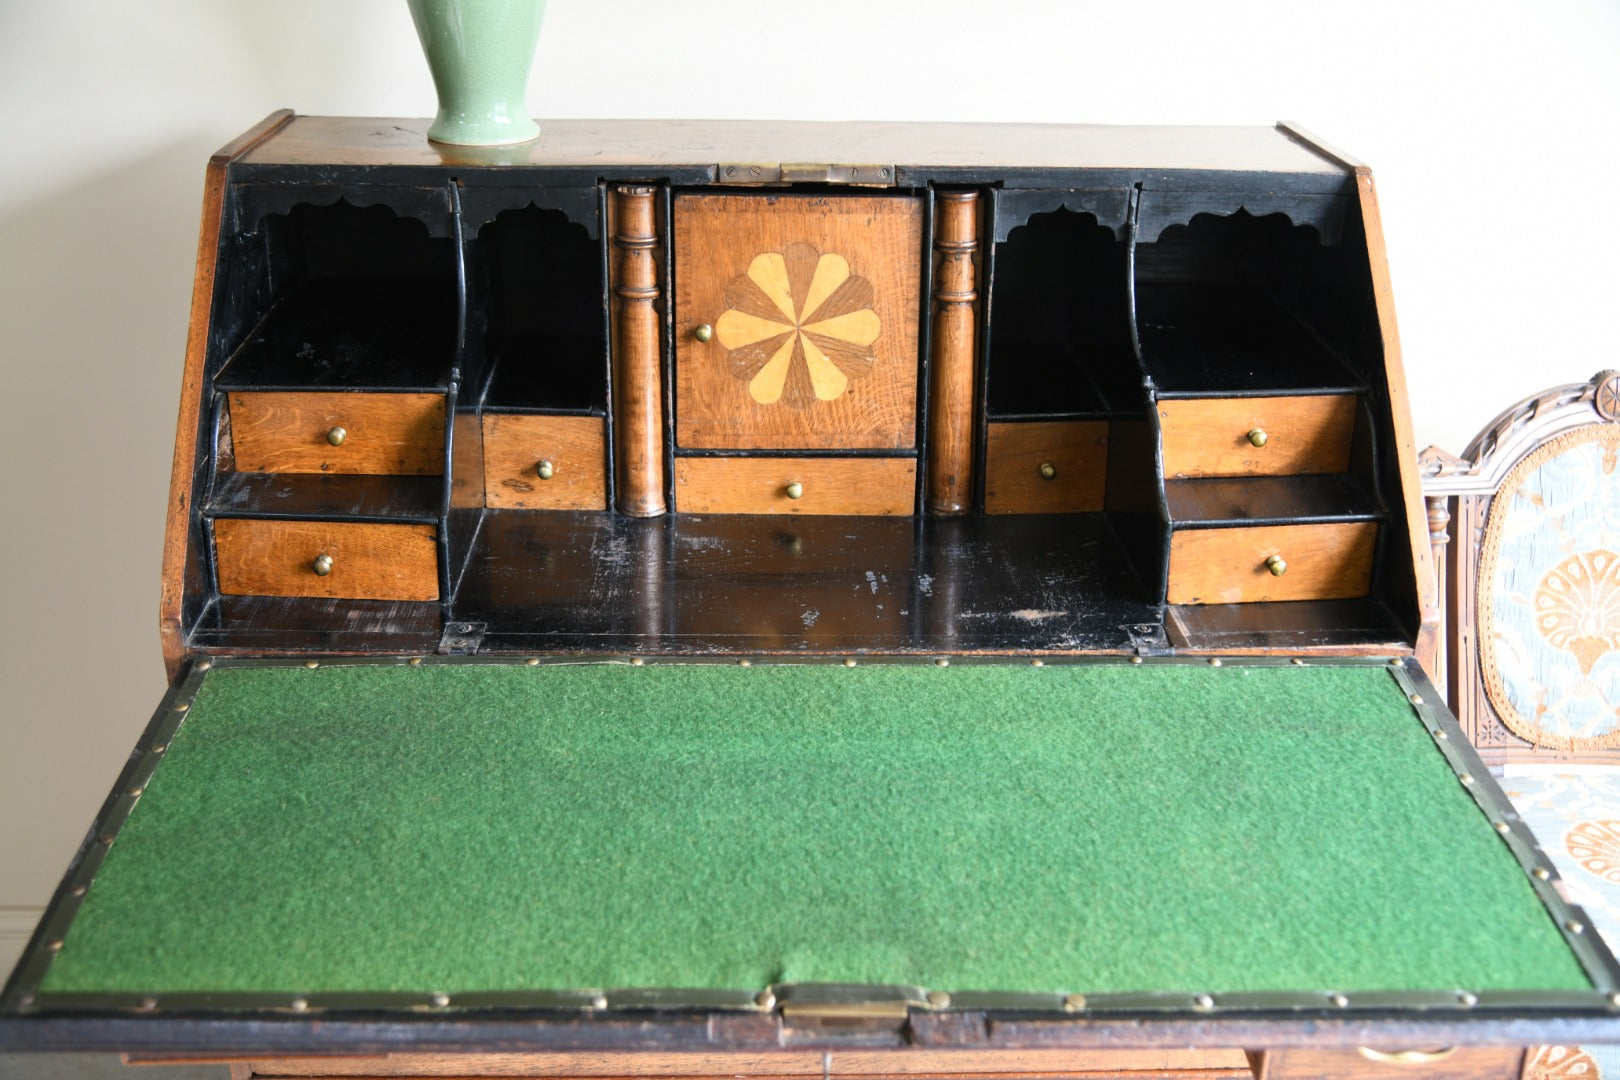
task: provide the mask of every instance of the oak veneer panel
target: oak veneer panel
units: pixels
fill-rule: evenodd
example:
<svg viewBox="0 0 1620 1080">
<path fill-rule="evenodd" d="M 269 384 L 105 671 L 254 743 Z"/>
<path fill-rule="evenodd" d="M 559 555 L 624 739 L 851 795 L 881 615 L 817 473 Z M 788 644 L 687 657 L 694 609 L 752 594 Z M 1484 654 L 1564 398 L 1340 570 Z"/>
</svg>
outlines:
<svg viewBox="0 0 1620 1080">
<path fill-rule="evenodd" d="M 436 529 L 434 525 L 420 525 L 220 518 L 214 524 L 219 587 L 221 594 L 389 600 L 438 600 Z M 332 558 L 332 570 L 324 576 L 314 573 L 313 562 L 322 553 Z"/>
<path fill-rule="evenodd" d="M 235 469 L 245 472 L 352 473 L 402 475 L 441 475 L 444 467 L 444 398 L 439 394 L 295 392 L 240 392 L 229 394 Z M 342 427 L 346 433 L 341 445 L 332 445 L 327 436 L 334 427 Z"/>
<path fill-rule="evenodd" d="M 699 513 L 838 515 L 910 515 L 915 507 L 916 461 L 910 458 L 829 459 L 825 458 L 677 458 L 675 499 L 677 511 Z M 789 484 L 801 484 L 802 496 L 795 500 L 787 494 Z"/>
<path fill-rule="evenodd" d="M 1367 595 L 1377 526 L 1374 522 L 1176 530 L 1171 536 L 1168 600 L 1172 604 L 1240 603 L 1269 601 L 1346 599 Z M 1272 554 L 1285 559 L 1288 568 L 1282 576 L 1273 576 L 1265 563 Z"/>
<path fill-rule="evenodd" d="M 839 1077 L 1022 1076 L 1075 1077 L 1107 1076 L 1117 1072 L 1144 1071 L 1156 1077 L 1180 1077 L 1233 1080 L 1251 1075 L 1242 1050 L 946 1050 L 832 1051 L 830 1064 L 819 1049 L 774 1051 L 403 1054 L 347 1057 L 297 1057 L 242 1060 L 250 1076 L 300 1078 L 367 1077 L 617 1077 L 640 1076 L 685 1077 L 823 1077 L 828 1070 Z M 174 1064 L 184 1059 L 153 1059 L 138 1062 Z"/>
<path fill-rule="evenodd" d="M 1348 395 L 1295 396 L 1160 400 L 1158 407 L 1161 420 L 1164 466 L 1167 478 L 1341 472 L 1347 468 L 1355 418 L 1355 397 Z M 1258 428 L 1268 436 L 1263 447 L 1253 446 L 1247 435 Z"/>
<path fill-rule="evenodd" d="M 1352 1048 L 1288 1048 L 1264 1052 L 1255 1073 L 1259 1080 L 1316 1080 L 1323 1077 L 1333 1077 L 1345 1080 L 1399 1080 L 1404 1077 L 1413 1080 L 1490 1080 L 1519 1080 L 1526 1052 L 1522 1048 L 1495 1046 L 1461 1046 L 1413 1051 L 1383 1051 Z"/>
<path fill-rule="evenodd" d="M 988 425 L 986 464 L 985 512 L 995 514 L 1088 512 L 1103 510 L 1107 473 L 1109 424 L 1105 421 L 992 423 Z M 1050 480 L 1041 473 L 1042 464 L 1051 464 L 1055 471 Z"/>
<path fill-rule="evenodd" d="M 905 449 L 916 444 L 918 393 L 918 348 L 923 202 L 911 196 L 789 195 L 681 195 L 674 202 L 676 443 L 680 447 L 706 449 Z M 710 341 L 698 341 L 697 327 L 713 327 Z"/>
<path fill-rule="evenodd" d="M 511 509 L 600 510 L 607 508 L 605 426 L 601 417 L 486 413 L 483 417 L 485 466 L 484 493 L 486 506 Z M 542 460 L 551 462 L 554 471 L 549 479 L 539 477 L 538 466 Z"/>
</svg>

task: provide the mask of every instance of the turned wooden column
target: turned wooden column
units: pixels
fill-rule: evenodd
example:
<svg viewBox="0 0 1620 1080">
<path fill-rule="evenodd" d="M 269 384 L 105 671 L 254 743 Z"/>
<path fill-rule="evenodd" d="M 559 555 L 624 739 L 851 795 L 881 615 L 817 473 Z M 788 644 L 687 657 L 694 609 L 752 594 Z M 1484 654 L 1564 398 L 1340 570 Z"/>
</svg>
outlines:
<svg viewBox="0 0 1620 1080">
<path fill-rule="evenodd" d="M 659 317 L 656 306 L 660 295 L 657 255 L 658 242 L 655 188 L 637 186 L 614 189 L 613 284 L 615 339 L 613 345 L 613 388 L 616 503 L 619 512 L 636 517 L 654 517 L 666 513 L 664 431 L 660 353 Z"/>
<path fill-rule="evenodd" d="M 1427 495 L 1426 501 L 1436 592 L 1441 599 L 1439 632 L 1434 634 L 1432 648 L 1420 650 L 1418 658 L 1433 683 L 1443 693 L 1447 692 L 1446 672 L 1448 661 L 1447 644 L 1454 617 L 1450 610 L 1447 576 L 1451 516 L 1449 508 L 1450 497 L 1446 495 Z"/>
<path fill-rule="evenodd" d="M 975 333 L 977 293 L 975 256 L 978 244 L 978 192 L 939 192 L 937 196 L 934 251 L 933 333 L 931 346 L 926 509 L 933 514 L 963 514 L 970 509 L 972 498 Z"/>
</svg>

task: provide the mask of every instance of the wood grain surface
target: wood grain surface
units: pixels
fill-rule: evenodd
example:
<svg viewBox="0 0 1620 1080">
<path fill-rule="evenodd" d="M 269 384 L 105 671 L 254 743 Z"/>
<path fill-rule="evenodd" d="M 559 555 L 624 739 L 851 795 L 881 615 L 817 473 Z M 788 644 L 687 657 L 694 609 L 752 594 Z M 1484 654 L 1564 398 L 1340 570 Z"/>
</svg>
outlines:
<svg viewBox="0 0 1620 1080">
<path fill-rule="evenodd" d="M 996 423 L 988 424 L 985 475 L 985 513 L 997 514 L 1090 512 L 1103 510 L 1107 482 L 1109 423 L 1103 420 L 1079 421 Z M 1054 471 L 1050 480 L 1042 472 L 1042 466 L 1050 464 Z"/>
<path fill-rule="evenodd" d="M 285 132 L 246 157 L 253 164 L 504 166 L 508 165 L 579 166 L 600 170 L 605 162 L 638 170 L 737 163 L 819 162 L 833 164 L 974 167 L 1000 171 L 1031 168 L 1208 169 L 1317 174 L 1327 177 L 1348 175 L 1342 164 L 1267 126 L 1171 126 L 672 119 L 610 120 L 570 119 L 542 120 L 542 137 L 525 145 L 479 148 L 433 144 L 425 138 L 430 119 L 298 116 Z"/>
<path fill-rule="evenodd" d="M 483 417 L 485 466 L 484 479 L 485 505 L 498 508 L 603 510 L 607 508 L 605 425 L 601 417 L 487 413 Z M 542 460 L 551 462 L 553 469 L 551 477 L 542 479 L 537 469 Z"/>
<path fill-rule="evenodd" d="M 340 1057 L 290 1057 L 241 1061 L 254 1077 L 323 1078 L 374 1076 L 399 1077 L 617 1077 L 640 1076 L 683 1077 L 854 1077 L 870 1080 L 888 1077 L 985 1076 L 1099 1077 L 1138 1071 L 1156 1077 L 1196 1077 L 1208 1080 L 1231 1080 L 1251 1076 L 1242 1050 L 924 1050 L 830 1051 L 830 1061 L 820 1050 L 783 1050 L 758 1052 L 634 1052 L 411 1054 Z"/>
<path fill-rule="evenodd" d="M 839 515 L 908 515 L 914 511 L 916 464 L 913 458 L 708 458 L 686 457 L 675 460 L 675 502 L 677 511 L 689 513 Z M 802 496 L 794 500 L 788 496 L 788 487 L 795 482 L 802 486 Z"/>
<path fill-rule="evenodd" d="M 1260 1058 L 1254 1074 L 1258 1080 L 1316 1080 L 1325 1076 L 1347 1080 L 1464 1080 L 1519 1080 L 1526 1052 L 1521 1048 L 1488 1046 L 1449 1047 L 1429 1048 L 1414 1051 L 1311 1048 L 1291 1048 L 1266 1051 Z"/>
<path fill-rule="evenodd" d="M 1161 419 L 1164 467 L 1167 478 L 1343 472 L 1347 467 L 1355 418 L 1355 397 L 1347 395 L 1294 396 L 1162 400 L 1157 404 Z M 1256 448 L 1249 440 L 1249 432 L 1258 429 L 1266 433 L 1265 445 Z"/>
<path fill-rule="evenodd" d="M 683 195 L 674 201 L 676 280 L 676 442 L 680 447 L 731 449 L 903 449 L 916 445 L 922 201 L 911 196 Z M 698 340 L 698 326 L 713 327 L 710 341 Z"/>
<path fill-rule="evenodd" d="M 269 520 L 220 518 L 214 522 L 219 587 L 222 594 L 388 600 L 434 600 L 439 598 L 435 526 L 342 522 Z M 314 560 L 322 554 L 332 557 L 332 570 L 322 577 L 312 569 Z"/>
<path fill-rule="evenodd" d="M 1345 599 L 1367 595 L 1378 525 L 1372 522 L 1178 530 L 1172 533 L 1167 601 L 1172 604 L 1214 604 L 1317 599 Z M 1265 563 L 1273 554 L 1287 561 L 1284 575 L 1274 577 Z"/>
<path fill-rule="evenodd" d="M 632 517 L 656 517 L 666 512 L 664 403 L 658 305 L 661 297 L 657 253 L 659 245 L 655 188 L 638 186 L 617 188 L 609 202 L 609 226 L 613 239 L 611 294 L 613 334 L 613 395 L 617 509 Z"/>
<path fill-rule="evenodd" d="M 200 429 L 204 374 L 219 240 L 229 163 L 292 122 L 292 110 L 278 110 L 215 153 L 206 167 L 202 208 L 174 452 L 172 461 L 162 563 L 159 617 L 161 642 L 168 677 L 171 682 L 178 676 L 186 652 L 184 640 L 183 603 L 187 563 L 192 554 L 192 491 Z"/>
<path fill-rule="evenodd" d="M 926 505 L 930 514 L 961 514 L 971 508 L 973 486 L 976 334 L 979 201 L 977 192 L 944 192 L 936 195 L 935 263 L 928 426 L 929 439 Z"/>
<path fill-rule="evenodd" d="M 399 475 L 441 475 L 444 467 L 444 397 L 437 394 L 325 392 L 240 392 L 229 394 L 232 443 L 237 472 L 340 473 Z M 345 431 L 341 445 L 332 445 L 327 436 L 336 427 Z"/>
</svg>

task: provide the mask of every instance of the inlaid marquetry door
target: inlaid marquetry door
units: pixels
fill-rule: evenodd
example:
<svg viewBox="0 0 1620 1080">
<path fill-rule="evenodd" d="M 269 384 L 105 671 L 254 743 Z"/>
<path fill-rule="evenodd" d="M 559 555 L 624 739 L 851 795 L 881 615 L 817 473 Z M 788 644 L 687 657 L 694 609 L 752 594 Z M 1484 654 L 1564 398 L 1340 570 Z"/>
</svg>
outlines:
<svg viewBox="0 0 1620 1080">
<path fill-rule="evenodd" d="M 923 203 L 915 197 L 850 195 L 690 194 L 675 199 L 676 325 L 676 444 L 691 449 L 907 450 L 916 446 Z"/>
</svg>

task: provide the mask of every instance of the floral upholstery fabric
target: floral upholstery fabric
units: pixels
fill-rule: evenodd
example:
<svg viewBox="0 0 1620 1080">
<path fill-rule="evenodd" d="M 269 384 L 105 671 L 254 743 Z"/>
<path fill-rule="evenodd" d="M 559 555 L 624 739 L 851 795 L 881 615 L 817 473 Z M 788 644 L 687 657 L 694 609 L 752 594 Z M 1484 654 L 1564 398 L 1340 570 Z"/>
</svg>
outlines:
<svg viewBox="0 0 1620 1080">
<path fill-rule="evenodd" d="M 1480 561 L 1477 615 L 1481 673 L 1493 708 L 1509 730 L 1534 744 L 1568 750 L 1620 745 L 1620 476 L 1615 472 L 1620 452 L 1620 427 L 1605 424 L 1578 428 L 1541 445 L 1512 468 L 1498 491 L 1488 516 Z"/>
</svg>

